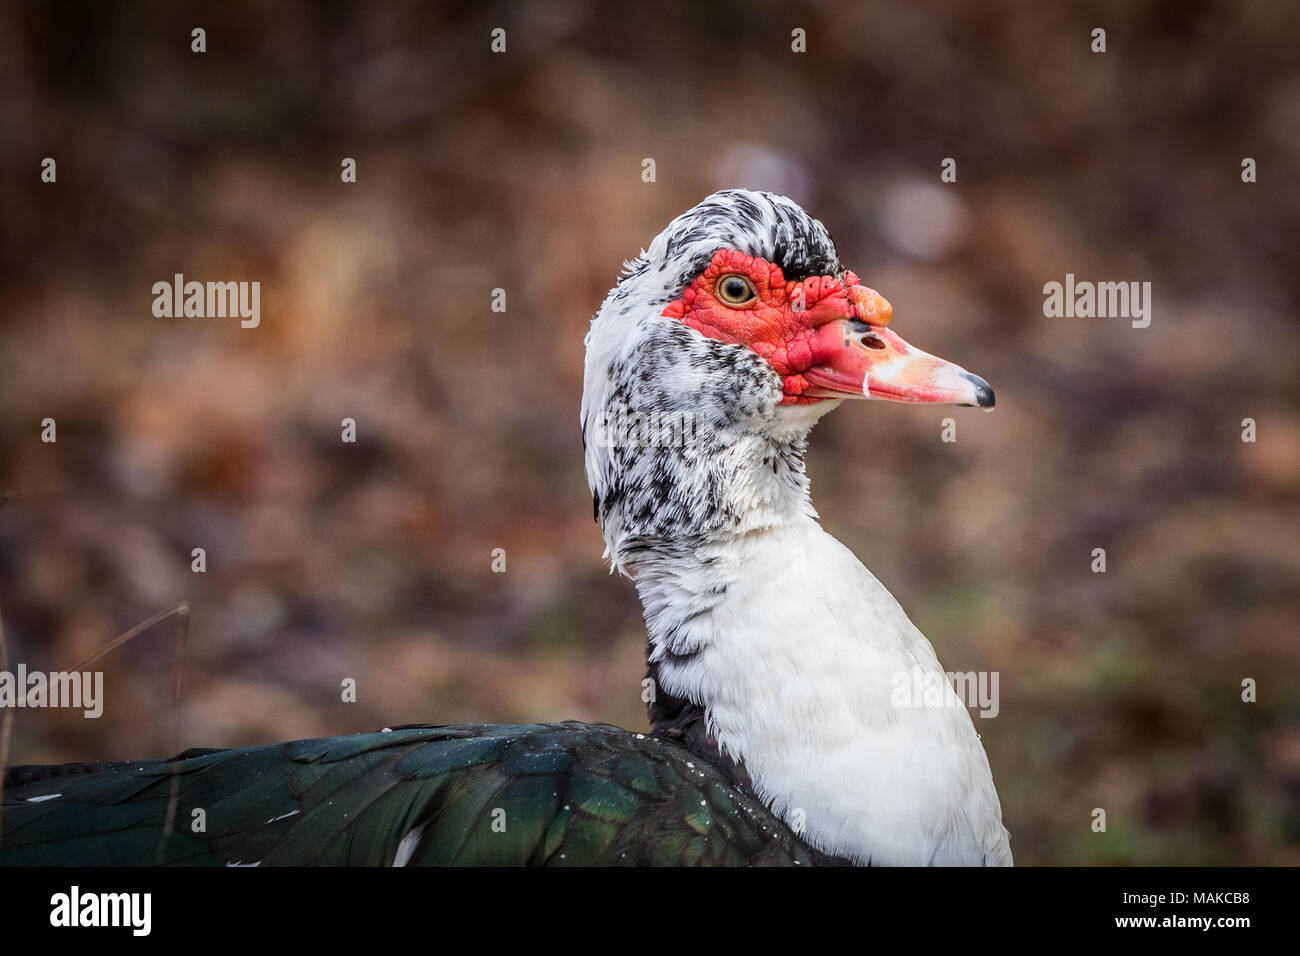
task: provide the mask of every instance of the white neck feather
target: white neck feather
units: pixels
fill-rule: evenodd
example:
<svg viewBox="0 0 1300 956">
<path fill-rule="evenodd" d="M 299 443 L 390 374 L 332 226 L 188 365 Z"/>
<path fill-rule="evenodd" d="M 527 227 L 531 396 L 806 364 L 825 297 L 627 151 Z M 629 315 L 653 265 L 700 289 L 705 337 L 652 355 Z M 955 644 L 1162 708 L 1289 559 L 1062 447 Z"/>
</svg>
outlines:
<svg viewBox="0 0 1300 956">
<path fill-rule="evenodd" d="M 657 664 L 661 691 L 704 705 L 709 730 L 725 753 L 745 766 L 760 797 L 810 843 L 825 852 L 876 865 L 1010 864 L 1011 856 L 988 763 L 968 712 L 950 688 L 946 707 L 897 707 L 890 701 L 900 675 L 943 675 L 933 649 L 885 588 L 811 517 L 801 517 L 780 526 L 640 556 L 631 570 L 645 607 L 652 661 Z"/>
</svg>

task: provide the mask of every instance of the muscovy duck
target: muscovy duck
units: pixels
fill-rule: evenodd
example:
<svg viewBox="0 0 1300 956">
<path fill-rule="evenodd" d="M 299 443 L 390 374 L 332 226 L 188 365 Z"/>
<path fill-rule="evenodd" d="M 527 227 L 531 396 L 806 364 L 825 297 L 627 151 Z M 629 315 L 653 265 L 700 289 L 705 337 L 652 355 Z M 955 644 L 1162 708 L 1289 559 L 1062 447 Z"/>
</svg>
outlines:
<svg viewBox="0 0 1300 956">
<path fill-rule="evenodd" d="M 742 864 L 1009 865 L 1012 858 L 988 762 L 967 710 L 946 680 L 931 646 L 884 587 L 817 523 L 803 461 L 808 434 L 820 417 L 850 397 L 993 407 L 989 384 L 958 366 L 912 347 L 889 328 L 891 306 L 843 266 L 826 228 L 787 197 L 731 188 L 714 194 L 670 223 L 624 271 L 593 320 L 589 334 L 581 415 L 587 473 L 609 561 L 638 588 L 647 627 L 649 735 L 589 724 L 424 726 L 242 749 L 189 751 L 169 760 L 13 768 L 6 774 L 0 864 L 388 864 Z M 941 706 L 896 700 L 896 688 L 919 679 L 946 689 Z"/>
</svg>

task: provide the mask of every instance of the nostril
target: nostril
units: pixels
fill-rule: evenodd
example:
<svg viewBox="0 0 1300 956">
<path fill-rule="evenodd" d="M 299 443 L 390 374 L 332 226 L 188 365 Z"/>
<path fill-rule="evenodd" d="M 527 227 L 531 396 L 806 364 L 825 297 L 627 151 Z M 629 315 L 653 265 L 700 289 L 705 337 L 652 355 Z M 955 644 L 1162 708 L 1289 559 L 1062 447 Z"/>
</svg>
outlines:
<svg viewBox="0 0 1300 956">
<path fill-rule="evenodd" d="M 878 335 L 873 333 L 864 336 L 861 340 L 862 344 L 868 348 L 877 350 L 884 349 L 886 345 L 885 341 Z"/>
</svg>

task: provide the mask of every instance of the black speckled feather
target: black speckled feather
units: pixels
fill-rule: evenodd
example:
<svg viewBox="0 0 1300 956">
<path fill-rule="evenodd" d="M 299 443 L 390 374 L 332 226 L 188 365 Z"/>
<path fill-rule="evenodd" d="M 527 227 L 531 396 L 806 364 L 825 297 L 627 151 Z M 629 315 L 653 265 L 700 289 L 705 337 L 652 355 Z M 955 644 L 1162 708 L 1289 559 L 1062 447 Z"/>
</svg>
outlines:
<svg viewBox="0 0 1300 956">
<path fill-rule="evenodd" d="M 10 769 L 6 779 L 0 865 L 391 865 L 402 853 L 406 865 L 810 865 L 827 861 L 715 767 L 678 744 L 608 725 L 569 724 L 425 726 L 240 749 L 188 751 L 174 759 Z M 163 838 L 172 789 L 176 789 L 175 830 Z M 194 832 L 195 810 L 204 811 L 206 832 Z"/>
</svg>

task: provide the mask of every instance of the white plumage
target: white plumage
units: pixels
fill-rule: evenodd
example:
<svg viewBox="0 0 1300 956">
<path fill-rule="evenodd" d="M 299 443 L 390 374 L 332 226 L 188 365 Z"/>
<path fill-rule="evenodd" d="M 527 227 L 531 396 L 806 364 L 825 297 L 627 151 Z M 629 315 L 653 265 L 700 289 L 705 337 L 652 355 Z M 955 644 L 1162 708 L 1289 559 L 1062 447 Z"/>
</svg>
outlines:
<svg viewBox="0 0 1300 956">
<path fill-rule="evenodd" d="M 789 199 L 741 190 L 720 192 L 673 222 L 628 269 L 597 314 L 589 334 L 582 415 L 588 475 L 611 562 L 634 580 L 645 609 L 651 665 L 661 691 L 699 706 L 718 748 L 743 766 L 762 800 L 817 849 L 861 863 L 896 865 L 1007 865 L 1012 858 L 987 758 L 966 708 L 950 686 L 943 706 L 899 703 L 894 689 L 915 677 L 947 683 L 933 649 L 882 584 L 817 522 L 803 466 L 804 443 L 815 422 L 841 401 L 790 405 L 783 377 L 749 346 L 715 339 L 663 313 L 719 248 L 783 264 L 786 274 L 845 276 L 826 230 Z M 642 442 L 611 434 L 607 426 L 621 415 L 688 417 L 692 428 L 681 437 Z M 969 382 L 992 390 L 962 369 L 913 350 L 943 368 L 934 376 L 949 393 Z"/>
</svg>

